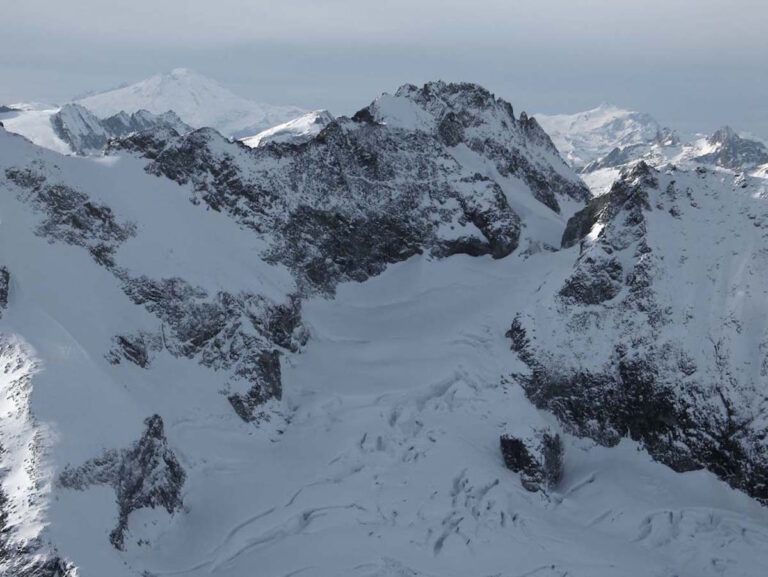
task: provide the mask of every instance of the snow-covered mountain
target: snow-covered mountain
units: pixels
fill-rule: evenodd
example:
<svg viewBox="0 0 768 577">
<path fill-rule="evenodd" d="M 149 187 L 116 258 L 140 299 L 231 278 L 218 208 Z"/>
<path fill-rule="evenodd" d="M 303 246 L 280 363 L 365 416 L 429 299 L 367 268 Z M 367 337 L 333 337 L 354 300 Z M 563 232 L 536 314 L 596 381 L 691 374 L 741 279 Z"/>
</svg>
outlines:
<svg viewBox="0 0 768 577">
<path fill-rule="evenodd" d="M 339 117 L 303 143 L 249 148 L 206 128 L 183 134 L 156 125 L 111 141 L 104 157 L 62 156 L 0 129 L 0 410 L 0 570 L 19 577 L 312 575 L 319 577 L 453 577 L 507 575 L 598 577 L 749 576 L 768 572 L 768 512 L 765 508 L 765 330 L 765 181 L 751 178 L 743 189 L 733 172 L 657 170 L 642 164 L 624 172 L 609 194 L 594 199 L 536 121 L 477 85 L 435 82 L 382 95 L 351 118 Z"/>
<path fill-rule="evenodd" d="M 17 103 L 9 106 L 4 106 L 5 110 L 0 110 L 0 121 L 8 132 L 20 134 L 37 145 L 64 154 L 73 154 L 71 146 L 59 137 L 54 128 L 52 119 L 61 108 L 57 106 L 37 103 Z"/>
<path fill-rule="evenodd" d="M 666 145 L 676 144 L 680 138 L 670 129 L 662 126 L 649 114 L 623 109 L 612 105 L 604 104 L 594 109 L 574 114 L 549 115 L 537 114 L 536 118 L 570 164 L 578 169 L 606 156 L 616 149 L 629 150 L 646 147 L 653 144 Z"/>
<path fill-rule="evenodd" d="M 711 164 L 732 170 L 748 170 L 757 168 L 761 165 L 768 163 L 768 147 L 761 142 L 739 136 L 730 126 L 724 126 L 707 138 L 706 149 L 701 155 L 695 156 L 694 160 L 703 164 Z"/>
<path fill-rule="evenodd" d="M 621 109 L 614 106 L 603 105 L 595 109 L 572 115 L 537 116 L 546 130 L 553 134 L 553 139 L 569 164 L 578 170 L 594 194 L 601 195 L 608 191 L 623 169 L 642 161 L 657 168 L 672 164 L 693 170 L 698 166 L 734 171 L 761 176 L 761 166 L 768 161 L 768 147 L 760 141 L 741 136 L 728 126 L 724 126 L 709 136 L 699 134 L 683 141 L 674 130 L 660 126 L 651 116 L 643 113 Z"/>
<path fill-rule="evenodd" d="M 157 115 L 141 110 L 130 115 L 122 112 L 102 120 L 98 118 L 89 110 L 79 104 L 67 104 L 59 108 L 47 106 L 23 105 L 8 108 L 6 112 L 0 115 L 0 120 L 8 131 L 21 135 L 38 145 L 63 154 L 74 154 L 85 155 L 102 153 L 110 139 L 124 136 L 133 132 L 140 132 L 153 128 L 158 128 L 175 131 L 182 134 L 192 129 L 180 120 L 176 114 L 170 111 Z"/>
<path fill-rule="evenodd" d="M 172 110 L 186 123 L 196 128 L 212 127 L 226 136 L 241 137 L 254 134 L 303 115 L 306 111 L 297 107 L 271 105 L 255 102 L 237 95 L 214 81 L 188 69 L 179 68 L 165 74 L 159 74 L 128 86 L 89 96 L 76 101 L 101 117 L 111 116 L 123 111 L 130 113 L 144 109 L 157 115 Z"/>
<path fill-rule="evenodd" d="M 245 145 L 252 148 L 269 142 L 297 144 L 308 141 L 318 134 L 325 127 L 335 119 L 326 109 L 311 112 L 282 124 L 270 128 L 255 135 L 240 139 Z"/>
<path fill-rule="evenodd" d="M 66 104 L 50 118 L 57 136 L 69 145 L 74 153 L 83 155 L 103 152 L 110 140 L 135 133 L 158 129 L 184 134 L 190 131 L 191 127 L 182 122 L 174 112 L 170 111 L 157 115 L 142 109 L 132 114 L 121 112 L 113 116 L 100 120 L 83 106 L 75 104 Z"/>
</svg>

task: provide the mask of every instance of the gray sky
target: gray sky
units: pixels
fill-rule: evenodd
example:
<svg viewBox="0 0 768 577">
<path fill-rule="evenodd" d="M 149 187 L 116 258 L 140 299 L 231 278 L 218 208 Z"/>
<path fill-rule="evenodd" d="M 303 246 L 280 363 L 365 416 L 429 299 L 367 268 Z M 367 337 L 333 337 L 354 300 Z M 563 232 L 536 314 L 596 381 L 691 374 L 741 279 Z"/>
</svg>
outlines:
<svg viewBox="0 0 768 577">
<path fill-rule="evenodd" d="M 768 3 L 763 0 L 471 0 L 154 0 L 3 0 L 0 42 L 0 103 L 29 100 L 62 102 L 85 92 L 105 89 L 179 66 L 192 68 L 253 99 L 349 113 L 367 104 L 378 92 L 394 90 L 399 84 L 437 79 L 477 81 L 513 103 L 517 111 L 573 112 L 608 102 L 649 112 L 662 122 L 684 131 L 710 131 L 725 123 L 768 139 Z"/>
</svg>

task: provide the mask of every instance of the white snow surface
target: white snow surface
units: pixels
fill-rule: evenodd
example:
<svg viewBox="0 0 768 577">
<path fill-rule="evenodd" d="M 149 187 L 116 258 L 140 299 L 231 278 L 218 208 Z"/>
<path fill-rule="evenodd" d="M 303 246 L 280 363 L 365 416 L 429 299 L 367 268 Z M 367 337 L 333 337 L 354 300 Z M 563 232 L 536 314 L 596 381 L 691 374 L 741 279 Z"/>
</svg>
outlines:
<svg viewBox="0 0 768 577">
<path fill-rule="evenodd" d="M 548 134 L 565 159 L 574 167 L 581 168 L 607 154 L 615 148 L 636 144 L 643 144 L 653 140 L 661 129 L 660 124 L 648 114 L 625 109 L 609 104 L 603 104 L 596 108 L 575 114 L 558 114 L 554 115 L 536 114 L 535 118 Z"/>
<path fill-rule="evenodd" d="M 172 109 L 186 123 L 194 127 L 212 127 L 226 136 L 241 137 L 259 132 L 302 115 L 307 111 L 297 107 L 272 105 L 256 102 L 235 94 L 215 81 L 188 69 L 178 68 L 168 73 L 156 75 L 131 85 L 86 97 L 76 101 L 101 117 L 107 117 L 122 111 L 133 112 L 143 109 L 158 115 Z"/>
<path fill-rule="evenodd" d="M 319 133 L 329 123 L 335 118 L 326 110 L 316 110 L 282 124 L 273 127 L 251 136 L 240 139 L 245 145 L 254 148 L 267 142 L 288 143 L 296 144 L 308 141 Z"/>
<path fill-rule="evenodd" d="M 156 327 L 158 319 L 125 298 L 117 279 L 80 248 L 46 241 L 32 233 L 39 219 L 4 177 L 6 167 L 34 163 L 53 182 L 64 182 L 111 206 L 119 219 L 137 222 L 137 235 L 119 248 L 114 259 L 133 273 L 161 277 L 177 275 L 211 290 L 252 290 L 279 301 L 295 288 L 288 272 L 259 258 L 263 240 L 216 212 L 189 203 L 188 189 L 143 172 L 144 161 L 122 156 L 97 159 L 57 156 L 0 129 L 0 262 L 12 271 L 11 302 L 0 320 L 0 331 L 30 378 L 31 394 L 12 398 L 27 405 L 35 419 L 23 420 L 10 400 L 13 379 L 0 378 L 1 433 L 17 440 L 2 463 L 18 472 L 3 488 L 19 501 L 33 482 L 23 476 L 32 442 L 40 445 L 36 499 L 13 520 L 17 531 L 40 535 L 78 567 L 78 577 L 190 576 L 259 577 L 563 577 L 755 577 L 768 574 L 768 510 L 705 472 L 678 474 L 656 462 L 630 440 L 610 449 L 563 434 L 566 450 L 564 481 L 548 494 L 527 492 L 501 462 L 499 434 L 559 426 L 552 416 L 536 410 L 508 375 L 525 369 L 503 337 L 516 311 L 536 311 L 544 319 L 558 317 L 551 297 L 571 271 L 579 249 L 528 254 L 519 251 L 503 260 L 455 256 L 439 261 L 421 255 L 395 265 L 368 282 L 341 284 L 334 299 L 314 298 L 305 303 L 302 315 L 312 337 L 302 353 L 282 357 L 284 399 L 273 403 L 271 421 L 254 426 L 240 421 L 221 392 L 222 378 L 194 361 L 161 353 L 148 371 L 130 364 L 110 365 L 104 356 L 113 334 Z M 53 484 L 54 477 L 67 463 L 77 465 L 106 449 L 125 447 L 140 435 L 142 420 L 155 412 L 163 416 L 169 444 L 187 473 L 183 513 L 144 509 L 130 515 L 125 553 L 115 550 L 107 539 L 118 515 L 113 490 L 99 486 L 76 492 Z M 697 217 L 692 234 L 679 238 L 674 258 L 717 224 L 723 243 L 716 254 L 724 259 L 741 245 L 732 235 L 753 212 L 762 221 L 765 189 L 753 188 L 725 211 L 725 198 L 707 200 L 712 219 Z M 529 238 L 559 238 L 566 219 L 548 215 L 534 202 L 514 207 L 525 218 Z M 755 285 L 740 285 L 741 273 L 716 293 L 751 319 L 764 317 Z M 731 265 L 745 274 L 751 266 L 746 254 Z M 686 265 L 690 271 L 711 256 L 702 252 Z M 749 228 L 748 241 L 759 242 L 762 234 Z M 673 279 L 665 279 L 664 289 L 674 292 Z M 541 328 L 558 331 L 555 321 Z M 456 156 L 471 154 L 458 146 Z"/>
<path fill-rule="evenodd" d="M 60 108 L 53 105 L 20 103 L 9 106 L 15 110 L 8 112 L 0 113 L 0 120 L 7 131 L 21 135 L 37 145 L 64 154 L 72 154 L 72 148 L 57 135 L 51 122 L 51 117 L 59 112 Z"/>
</svg>

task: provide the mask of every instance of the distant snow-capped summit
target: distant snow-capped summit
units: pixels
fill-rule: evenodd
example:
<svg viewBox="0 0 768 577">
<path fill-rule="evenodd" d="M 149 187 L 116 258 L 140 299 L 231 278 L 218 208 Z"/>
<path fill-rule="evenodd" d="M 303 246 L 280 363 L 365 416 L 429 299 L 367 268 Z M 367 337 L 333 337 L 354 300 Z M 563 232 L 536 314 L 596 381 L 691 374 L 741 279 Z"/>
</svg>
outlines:
<svg viewBox="0 0 768 577">
<path fill-rule="evenodd" d="M 316 135 L 335 118 L 326 110 L 313 111 L 294 119 L 263 131 L 255 135 L 240 139 L 247 146 L 254 148 L 268 142 L 290 143 L 295 144 L 308 141 Z"/>
<path fill-rule="evenodd" d="M 663 127 L 649 114 L 625 109 L 609 104 L 603 104 L 596 108 L 575 114 L 565 114 L 551 115 L 537 114 L 536 118 L 569 163 L 576 168 L 581 168 L 607 155 L 616 148 L 623 148 L 635 145 L 666 141 L 672 142 L 677 140 L 676 135 L 670 130 Z"/>
<path fill-rule="evenodd" d="M 72 152 L 79 155 L 102 154 L 110 139 L 156 128 L 171 129 L 180 135 L 192 130 L 171 111 L 156 115 L 144 110 L 140 110 L 129 115 L 122 111 L 114 116 L 101 120 L 81 104 L 65 104 L 58 112 L 51 116 L 50 121 L 57 136 L 70 147 Z"/>
<path fill-rule="evenodd" d="M 166 74 L 159 74 L 128 86 L 82 98 L 77 102 L 101 117 L 111 116 L 122 111 L 133 112 L 143 109 L 158 115 L 172 109 L 185 122 L 194 127 L 213 127 L 227 136 L 239 137 L 254 134 L 302 115 L 306 110 L 291 106 L 277 106 L 255 102 L 237 95 L 213 80 L 185 68 L 177 68 Z"/>
<path fill-rule="evenodd" d="M 718 130 L 707 139 L 707 144 L 712 149 L 694 159 L 700 162 L 720 166 L 724 168 L 735 169 L 753 168 L 768 162 L 768 149 L 762 142 L 742 137 L 735 132 L 730 126 L 724 126 Z"/>
</svg>

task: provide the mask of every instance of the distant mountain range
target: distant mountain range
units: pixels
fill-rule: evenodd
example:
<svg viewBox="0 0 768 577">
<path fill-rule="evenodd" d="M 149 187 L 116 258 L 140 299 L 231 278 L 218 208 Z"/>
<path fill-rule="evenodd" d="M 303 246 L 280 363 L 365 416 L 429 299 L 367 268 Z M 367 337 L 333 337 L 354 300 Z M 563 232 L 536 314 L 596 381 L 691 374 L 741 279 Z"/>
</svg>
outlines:
<svg viewBox="0 0 768 577">
<path fill-rule="evenodd" d="M 293 119 L 307 112 L 299 107 L 259 103 L 235 94 L 215 81 L 188 69 L 178 68 L 168 73 L 156 75 L 131 85 L 78 99 L 77 103 L 87 108 L 101 118 L 123 112 L 131 113 L 142 109 L 158 115 L 173 109 L 181 120 L 193 127 L 213 127 L 227 137 L 242 137 L 249 136 Z"/>
<path fill-rule="evenodd" d="M 608 190 L 623 168 L 641 160 L 652 166 L 660 167 L 669 164 L 692 167 L 708 166 L 752 174 L 765 173 L 768 166 L 768 148 L 763 142 L 741 136 L 727 125 L 710 135 L 699 135 L 683 140 L 674 130 L 661 126 L 651 115 L 607 105 L 603 105 L 592 110 L 570 115 L 538 115 L 537 118 L 550 135 L 565 159 L 582 174 L 583 178 L 597 194 Z"/>
</svg>

